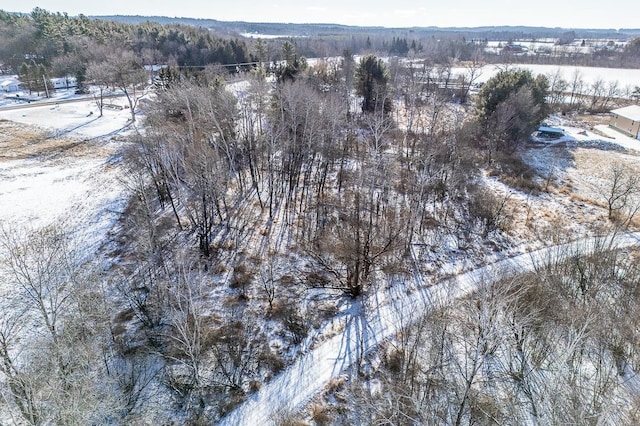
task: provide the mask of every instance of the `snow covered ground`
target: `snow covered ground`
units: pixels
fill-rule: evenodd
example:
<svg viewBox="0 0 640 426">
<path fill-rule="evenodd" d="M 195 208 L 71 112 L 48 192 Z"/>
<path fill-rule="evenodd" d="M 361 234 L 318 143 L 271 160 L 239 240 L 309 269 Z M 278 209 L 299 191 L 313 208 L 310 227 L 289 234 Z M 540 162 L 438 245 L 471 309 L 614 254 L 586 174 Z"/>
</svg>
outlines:
<svg viewBox="0 0 640 426">
<path fill-rule="evenodd" d="M 617 81 L 619 89 L 633 88 L 639 85 L 640 79 L 640 69 L 605 68 L 597 67 L 569 66 L 525 64 L 495 64 L 483 66 L 476 75 L 478 76 L 474 83 L 484 83 L 494 76 L 501 70 L 507 68 L 518 68 L 529 69 L 535 75 L 541 74 L 548 76 L 552 76 L 559 72 L 562 79 L 568 82 L 572 81 L 576 75 L 585 82 L 582 90 L 583 94 L 589 94 L 592 84 L 600 79 L 607 84 Z M 452 70 L 453 75 L 468 75 L 470 69 L 462 67 L 453 67 Z"/>
<path fill-rule="evenodd" d="M 0 225 L 9 228 L 37 228 L 63 220 L 69 231 L 77 232 L 89 251 L 96 249 L 118 216 L 126 201 L 119 177 L 118 156 L 124 136 L 136 130 L 129 124 L 129 110 L 104 108 L 104 117 L 98 118 L 98 110 L 92 100 L 74 103 L 40 106 L 8 111 L 0 109 Z M 307 401 L 331 379 L 339 375 L 382 341 L 410 323 L 427 310 L 473 291 L 481 280 L 494 280 L 513 269 L 530 270 L 535 264 L 553 256 L 571 252 L 570 246 L 563 245 L 505 259 L 464 274 L 433 287 L 426 287 L 416 266 L 414 283 L 393 283 L 363 302 L 354 304 L 345 316 L 330 325 L 331 329 L 341 331 L 316 346 L 279 376 L 269 383 L 223 420 L 223 424 L 268 424 L 280 412 L 292 410 Z M 613 155 L 628 156 L 629 161 L 638 162 L 631 152 L 640 151 L 640 142 L 619 134 L 605 126 L 595 126 L 598 133 L 571 125 L 559 117 L 550 119 L 549 125 L 565 129 L 565 136 L 540 149 L 533 149 L 530 160 L 542 170 L 558 174 L 558 181 L 570 181 L 575 191 L 589 191 L 588 182 L 575 170 L 585 161 L 597 155 Z M 513 195 L 513 203 L 548 209 L 559 195 L 543 194 L 536 200 Z M 564 164 L 556 162 L 557 152 L 552 145 L 576 145 L 572 160 Z M 586 208 L 572 201 L 566 201 L 564 205 L 557 203 L 557 209 L 565 214 L 570 207 L 585 214 Z M 638 244 L 639 234 L 618 238 L 618 247 Z M 593 239 L 581 239 L 580 246 L 587 249 L 593 245 Z M 237 93 L 247 89 L 242 82 L 230 88 Z M 419 289 L 407 295 L 408 286 L 414 286 Z M 578 228 L 576 238 L 586 234 Z M 531 239 L 531 235 L 523 235 L 523 240 Z M 123 99 L 111 102 L 124 104 Z M 600 163 L 607 164 L 608 156 Z M 597 148 L 589 151 L 580 148 Z"/>
<path fill-rule="evenodd" d="M 0 107 L 0 119 L 37 126 L 53 132 L 57 136 L 79 137 L 91 139 L 108 138 L 122 132 L 129 123 L 130 115 L 128 110 L 110 107 L 111 106 L 125 107 L 127 103 L 124 98 L 115 98 L 104 102 L 110 106 L 104 106 L 103 117 L 99 117 L 99 109 L 93 100 L 81 100 L 77 102 L 38 106 L 37 102 L 31 104 L 29 108 L 10 110 L 4 110 Z M 55 101 L 56 97 L 49 100 Z M 68 99 L 64 97 L 60 99 Z"/>
<path fill-rule="evenodd" d="M 626 150 L 640 152 L 640 140 L 634 139 L 619 132 L 605 124 L 601 124 L 593 126 L 593 130 L 589 130 L 579 127 L 568 125 L 563 121 L 561 117 L 556 116 L 551 118 L 546 122 L 556 128 L 563 130 L 565 136 L 555 139 L 539 137 L 534 136 L 532 139 L 537 142 L 551 144 L 564 143 L 575 144 L 576 147 L 585 147 L 598 148 L 604 150 L 615 150 L 622 151 Z"/>
<path fill-rule="evenodd" d="M 343 320 L 344 326 L 342 331 L 310 351 L 223 419 L 221 425 L 260 425 L 275 424 L 279 416 L 293 412 L 317 393 L 333 378 L 340 376 L 344 370 L 362 360 L 364 355 L 431 310 L 471 293 L 482 283 L 491 283 L 514 273 L 531 271 L 547 262 L 565 259 L 578 253 L 588 254 L 598 247 L 604 246 L 622 248 L 638 245 L 640 241 L 640 232 L 599 238 L 587 238 L 570 243 L 546 248 L 499 261 L 457 276 L 434 286 L 429 287 L 416 283 L 420 289 L 407 295 L 407 287 L 401 283 L 394 283 L 384 292 L 376 292 L 360 303 L 354 304 L 349 314 Z M 418 273 L 415 280 L 423 281 Z"/>
<path fill-rule="evenodd" d="M 60 224 L 92 252 L 97 248 L 123 208 L 125 201 L 117 161 L 123 136 L 132 131 L 128 110 L 104 109 L 104 117 L 98 118 L 97 106 L 91 100 L 59 105 L 34 106 L 24 109 L 7 111 L 0 109 L 0 223 L 5 230 L 27 231 L 54 224 Z"/>
<path fill-rule="evenodd" d="M 538 146 L 530 147 L 524 159 L 541 173 L 550 175 L 557 188 L 537 195 L 525 194 L 508 187 L 494 178 L 487 178 L 488 184 L 498 193 L 505 192 L 513 209 L 514 223 L 512 231 L 516 240 L 524 244 L 507 252 L 523 254 L 507 257 L 502 253 L 496 254 L 497 261 L 461 274 L 430 287 L 426 285 L 419 270 L 424 269 L 415 256 L 414 281 L 408 283 L 394 282 L 375 292 L 362 302 L 354 303 L 345 316 L 328 325 L 333 336 L 318 344 L 291 366 L 222 420 L 222 424 L 231 425 L 274 424 L 282 416 L 294 413 L 330 382 L 351 366 L 360 362 L 364 355 L 430 310 L 473 292 L 480 283 L 491 283 L 512 273 L 530 271 L 545 263 L 591 252 L 599 245 L 622 248 L 640 245 L 640 232 L 597 237 L 607 224 L 605 208 L 598 204 L 598 189 L 605 185 L 609 168 L 617 161 L 637 168 L 640 142 L 618 133 L 604 125 L 595 125 L 595 131 L 557 116 L 549 118 L 549 124 L 563 129 L 565 134 L 562 138 L 551 140 L 539 140 Z M 551 226 L 557 222 L 573 233 L 575 241 L 538 249 L 554 241 L 539 234 L 537 242 L 534 234 L 540 232 L 539 225 Z"/>
</svg>

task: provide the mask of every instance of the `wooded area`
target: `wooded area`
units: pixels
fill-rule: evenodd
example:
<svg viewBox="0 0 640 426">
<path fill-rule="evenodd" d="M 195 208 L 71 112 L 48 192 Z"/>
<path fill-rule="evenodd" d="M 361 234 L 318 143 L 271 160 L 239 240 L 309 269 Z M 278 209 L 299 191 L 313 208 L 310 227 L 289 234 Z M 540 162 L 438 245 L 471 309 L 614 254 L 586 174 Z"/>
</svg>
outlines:
<svg viewBox="0 0 640 426">
<path fill-rule="evenodd" d="M 560 90 L 558 81 L 517 69 L 504 69 L 471 96 L 480 57 L 473 45 L 452 38 L 443 44 L 393 39 L 389 48 L 402 55 L 419 50 L 426 55 L 420 62 L 402 62 L 368 53 L 358 58 L 344 45 L 338 59 L 307 63 L 295 42 L 283 41 L 277 54 L 257 41 L 252 47 L 239 38 L 220 38 L 203 29 L 150 23 L 127 25 L 56 14 L 37 9 L 29 17 L 0 12 L 0 61 L 12 68 L 73 75 L 98 91 L 101 112 L 103 90 L 116 87 L 125 95 L 138 130 L 122 150 L 123 182 L 130 197 L 113 245 L 89 261 L 59 223 L 38 231 L 0 227 L 6 281 L 15 290 L 3 303 L 0 318 L 0 411 L 16 423 L 39 424 L 216 423 L 317 343 L 317 332 L 344 313 L 345 306 L 369 300 L 395 284 L 418 285 L 423 273 L 433 286 L 451 273 L 438 267 L 468 253 L 472 267 L 514 244 L 507 196 L 492 190 L 484 177 L 490 171 L 527 197 L 550 192 L 552 176 L 540 176 L 520 157 L 532 134 L 552 109 L 577 109 L 585 99 L 574 91 L 569 103 L 563 102 L 569 82 Z M 401 333 L 384 342 L 377 353 L 361 355 L 348 380 L 329 385 L 312 417 L 316 424 L 569 424 L 633 423 L 639 420 L 639 398 L 624 382 L 638 370 L 638 285 L 637 253 L 603 246 L 588 255 L 580 251 L 549 259 L 531 272 L 479 287 L 471 295 L 413 316 Z M 625 167 L 612 167 L 612 177 L 601 190 L 606 226 L 593 231 L 596 235 L 634 230 L 640 186 Z M 550 228 L 537 242 L 556 245 L 572 238 L 571 229 Z M 229 71 L 212 65 L 256 62 L 238 79 L 229 79 Z M 450 86 L 452 63 L 464 59 L 469 72 Z M 618 98 L 602 91 L 590 101 L 594 111 Z M 151 86 L 144 64 L 168 64 Z M 429 253 L 440 263 L 422 264 L 415 250 Z M 272 77 L 266 71 L 275 58 L 283 58 Z M 292 424 L 296 413 L 283 413 L 281 424 Z M 154 96 L 141 108 L 138 101 L 151 90 Z"/>
</svg>

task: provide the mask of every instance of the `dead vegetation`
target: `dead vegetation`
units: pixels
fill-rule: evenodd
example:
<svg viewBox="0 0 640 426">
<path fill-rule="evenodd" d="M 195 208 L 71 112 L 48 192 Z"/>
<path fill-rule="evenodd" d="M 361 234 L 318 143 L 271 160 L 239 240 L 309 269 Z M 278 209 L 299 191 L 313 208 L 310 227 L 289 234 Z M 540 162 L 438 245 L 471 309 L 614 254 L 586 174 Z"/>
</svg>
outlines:
<svg viewBox="0 0 640 426">
<path fill-rule="evenodd" d="M 0 161 L 9 161 L 29 159 L 44 159 L 51 160 L 67 158 L 104 158 L 115 153 L 115 148 L 109 146 L 102 141 L 90 141 L 73 138 L 60 137 L 49 131 L 34 126 L 12 122 L 5 120 L 0 120 Z"/>
<path fill-rule="evenodd" d="M 586 416 L 599 423 L 633 424 L 639 409 L 634 390 L 639 359 L 634 348 L 638 341 L 637 327 L 632 325 L 640 308 L 635 283 L 640 272 L 636 265 L 638 250 L 615 250 L 596 243 L 595 253 L 583 255 L 580 247 L 566 260 L 551 258 L 533 272 L 485 286 L 481 284 L 477 292 L 440 309 L 433 310 L 387 342 L 350 376 L 354 379 L 348 386 L 328 384 L 321 397 L 309 405 L 309 419 L 322 405 L 322 412 L 333 412 L 333 425 L 368 423 L 410 424 L 432 424 L 434 418 L 445 424 L 479 424 L 540 422 L 545 424 L 582 423 Z"/>
<path fill-rule="evenodd" d="M 523 244 L 538 246 L 599 232 L 612 222 L 635 226 L 634 215 L 618 216 L 630 204 L 600 198 L 609 183 L 606 166 L 623 154 L 563 146 L 530 149 L 531 156 L 496 154 L 486 175 L 478 171 L 486 157 L 472 140 L 472 130 L 460 125 L 468 111 L 434 96 L 423 117 L 412 122 L 403 110 L 405 131 L 383 114 L 371 114 L 349 122 L 339 108 L 343 100 L 311 90 L 304 82 L 279 85 L 277 93 L 268 97 L 254 87 L 241 124 L 236 122 L 237 100 L 223 90 L 191 84 L 166 93 L 149 114 L 150 132 L 137 140 L 128 157 L 126 183 L 132 199 L 122 219 L 111 286 L 118 307 L 110 322 L 114 357 L 140 365 L 155 363 L 160 366 L 148 383 L 137 376 L 134 385 L 121 386 L 125 395 L 132 397 L 130 389 L 152 383 L 172 404 L 162 412 L 168 416 L 183 415 L 188 423 L 205 424 L 217 421 L 269 381 L 302 353 L 329 336 L 342 331 L 331 322 L 350 303 L 396 281 L 413 282 L 416 268 L 428 273 L 430 284 Z M 503 415 L 501 407 L 473 386 L 480 369 L 479 357 L 471 358 L 473 371 L 464 371 L 462 380 L 452 380 L 439 365 L 422 370 L 408 345 L 415 338 L 405 333 L 401 346 L 385 345 L 378 366 L 363 375 L 367 380 L 380 368 L 401 379 L 401 386 L 379 378 L 379 389 L 391 389 L 391 405 L 384 414 L 393 423 L 404 423 L 392 410 L 406 410 L 411 419 L 421 413 L 403 393 L 408 386 L 424 400 L 448 386 L 461 390 L 451 423 L 471 417 L 481 422 Z M 332 401 L 318 401 L 305 413 L 285 413 L 277 419 L 284 424 L 332 424 L 341 416 L 356 425 L 375 412 L 375 399 L 352 386 L 354 376 L 330 381 L 327 393 Z M 448 360 L 463 371 L 465 363 L 451 354 L 475 344 L 477 353 L 489 358 L 498 344 L 482 330 L 491 324 L 495 306 L 486 307 L 483 300 L 464 300 L 464 312 L 438 312 L 457 328 L 454 334 L 439 322 L 430 335 L 448 337 Z M 5 122 L 4 146 L 15 158 L 89 156 L 100 144 L 52 137 L 41 131 Z M 130 409 L 134 421 L 143 419 L 154 409 L 142 406 L 139 394 Z M 444 401 L 430 413 L 446 419 Z M 363 418 L 346 403 L 365 409 Z M 510 371 L 511 377 L 522 377 L 522 371 Z M 591 164 L 597 156 L 601 170 Z M 628 158 L 629 174 L 636 171 Z M 181 114 L 167 116 L 167 108 Z M 253 123 L 257 115 L 265 122 Z"/>
</svg>

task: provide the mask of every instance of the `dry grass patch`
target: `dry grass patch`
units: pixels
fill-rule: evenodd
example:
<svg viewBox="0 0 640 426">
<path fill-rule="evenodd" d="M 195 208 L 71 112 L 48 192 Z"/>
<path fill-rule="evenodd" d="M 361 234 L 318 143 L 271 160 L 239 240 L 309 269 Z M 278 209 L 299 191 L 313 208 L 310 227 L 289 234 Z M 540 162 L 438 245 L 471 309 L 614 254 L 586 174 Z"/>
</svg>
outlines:
<svg viewBox="0 0 640 426">
<path fill-rule="evenodd" d="M 328 407 L 323 404 L 319 403 L 312 403 L 309 408 L 311 417 L 315 424 L 319 426 L 332 425 L 333 418 Z"/>
<path fill-rule="evenodd" d="M 113 148 L 105 146 L 99 142 L 91 141 L 84 141 L 79 139 L 59 137 L 55 137 L 49 132 L 34 126 L 2 120 L 0 120 L 0 160 L 17 160 L 38 157 L 44 157 L 48 159 L 67 158 L 104 158 L 114 153 Z"/>
<path fill-rule="evenodd" d="M 606 208 L 606 204 L 601 201 L 597 200 L 585 195 L 578 193 L 572 193 L 570 194 L 569 195 L 569 199 L 574 202 L 579 202 L 589 204 L 598 207 Z"/>
</svg>

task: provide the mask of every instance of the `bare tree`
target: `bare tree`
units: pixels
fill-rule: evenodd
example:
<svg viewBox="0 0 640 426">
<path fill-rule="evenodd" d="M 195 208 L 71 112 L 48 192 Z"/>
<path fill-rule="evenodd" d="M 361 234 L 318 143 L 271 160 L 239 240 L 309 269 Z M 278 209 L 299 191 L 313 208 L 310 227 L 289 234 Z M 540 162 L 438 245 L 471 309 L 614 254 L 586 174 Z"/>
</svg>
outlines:
<svg viewBox="0 0 640 426">
<path fill-rule="evenodd" d="M 12 286 L 13 294 L 4 299 L 0 319 L 0 375 L 7 385 L 8 392 L 4 395 L 11 399 L 24 421 L 34 424 L 49 422 L 59 424 L 83 424 L 103 421 L 120 410 L 118 396 L 109 389 L 113 381 L 108 372 L 108 362 L 104 362 L 107 353 L 108 331 L 108 310 L 96 276 L 80 250 L 68 233 L 56 225 L 29 232 L 19 232 L 4 228 L 0 233 L 0 251 L 6 256 L 2 264 L 7 274 L 7 283 Z"/>
<path fill-rule="evenodd" d="M 478 79 L 481 75 L 482 71 L 482 65 L 481 61 L 479 57 L 481 53 L 477 52 L 475 53 L 471 61 L 465 67 L 465 71 L 460 80 L 461 86 L 458 97 L 461 104 L 467 103 L 469 96 L 470 89 L 472 88 Z"/>
<path fill-rule="evenodd" d="M 12 413 L 11 407 L 15 406 L 23 419 L 30 424 L 38 424 L 42 422 L 40 405 L 29 377 L 16 363 L 18 362 L 16 352 L 19 352 L 19 340 L 23 331 L 24 323 L 21 312 L 11 312 L 11 307 L 3 306 L 4 314 L 0 319 L 0 383 L 7 387 L 2 392 L 2 398 L 4 403 L 8 408 L 7 412 Z"/>
<path fill-rule="evenodd" d="M 277 279 L 275 275 L 275 271 L 276 265 L 274 259 L 270 256 L 266 265 L 261 266 L 259 273 L 259 277 L 262 289 L 267 300 L 269 307 L 269 311 L 273 311 L 273 305 L 276 295 L 278 285 L 277 284 Z"/>
<path fill-rule="evenodd" d="M 606 93 L 603 98 L 601 106 L 601 111 L 608 111 L 610 105 L 614 100 L 622 95 L 622 91 L 620 88 L 619 83 L 616 79 L 615 81 L 609 81 L 607 85 Z"/>
<path fill-rule="evenodd" d="M 579 69 L 576 69 L 572 75 L 571 79 L 569 83 L 570 95 L 569 106 L 579 108 L 581 104 L 581 97 L 583 96 L 584 86 L 585 85 L 582 74 Z"/>
<path fill-rule="evenodd" d="M 181 214 L 185 215 L 197 236 L 200 249 L 206 258 L 211 255 L 212 232 L 215 226 L 223 222 L 230 223 L 230 211 L 227 201 L 237 204 L 242 198 L 245 190 L 243 165 L 241 154 L 242 150 L 235 133 L 236 107 L 235 97 L 221 86 L 203 87 L 187 80 L 162 92 L 149 114 L 148 124 L 155 126 L 141 140 L 140 160 L 147 169 L 157 193 L 159 202 L 170 202 L 178 226 L 182 229 Z M 182 213 L 177 212 L 180 204 Z"/>
<path fill-rule="evenodd" d="M 564 104 L 565 100 L 566 92 L 570 84 L 562 77 L 562 73 L 561 68 L 558 68 L 555 73 L 548 75 L 549 84 L 550 104 L 556 106 Z"/>
<path fill-rule="evenodd" d="M 407 238 L 408 224 L 406 220 L 409 216 L 405 206 L 393 204 L 387 199 L 391 197 L 388 178 L 393 169 L 384 157 L 372 150 L 370 163 L 363 167 L 349 189 L 344 191 L 338 198 L 328 199 L 318 206 L 328 218 L 326 225 L 319 230 L 310 247 L 309 253 L 315 258 L 321 268 L 330 274 L 332 283 L 323 285 L 341 289 L 354 298 L 358 296 L 371 284 L 372 274 L 388 261 L 397 258 L 409 242 Z"/>
<path fill-rule="evenodd" d="M 146 95 L 149 82 L 147 74 L 139 59 L 129 50 L 124 50 L 114 47 L 111 50 L 105 53 L 104 57 L 95 61 L 88 66 L 87 75 L 88 80 L 98 86 L 99 90 L 99 96 L 95 99 L 101 114 L 104 101 L 104 90 L 108 87 L 118 89 L 124 94 L 127 99 L 131 117 L 131 121 L 135 123 L 136 115 L 136 109 L 141 98 Z"/>
<path fill-rule="evenodd" d="M 608 212 L 608 218 L 612 220 L 617 218 L 626 219 L 622 222 L 626 223 L 634 217 L 638 210 L 638 204 L 635 197 L 640 189 L 640 183 L 637 177 L 629 170 L 621 164 L 614 164 L 609 171 L 609 177 L 602 188 L 600 188 L 600 192 L 606 203 Z M 625 218 L 621 217 L 623 212 L 627 209 L 631 209 L 627 213 Z"/>
<path fill-rule="evenodd" d="M 606 93 L 606 86 L 605 82 L 601 77 L 591 84 L 589 90 L 591 97 L 590 110 L 594 111 L 598 110 L 598 107 L 603 103 L 603 99 Z"/>
<path fill-rule="evenodd" d="M 69 237 L 60 232 L 59 228 L 51 227 L 35 231 L 26 235 L 21 235 L 14 231 L 3 228 L 0 240 L 2 247 L 7 254 L 7 259 L 5 264 L 10 272 L 15 287 L 23 294 L 21 300 L 25 309 L 35 314 L 39 325 L 43 327 L 51 340 L 58 360 L 60 370 L 64 372 L 65 365 L 59 340 L 60 334 L 59 325 L 63 317 L 67 315 L 76 295 L 80 278 L 77 273 L 78 259 L 73 257 L 71 250 Z"/>
<path fill-rule="evenodd" d="M 213 340 L 213 324 L 211 316 L 207 315 L 205 291 L 206 278 L 187 267 L 182 267 L 169 291 L 169 303 L 166 314 L 167 330 L 163 333 L 167 346 L 164 351 L 165 358 L 173 368 L 167 373 L 174 389 L 180 393 L 182 398 L 186 401 L 186 410 L 199 418 L 205 405 L 205 398 L 210 379 L 206 366 L 208 352 Z"/>
<path fill-rule="evenodd" d="M 350 117 L 351 113 L 352 94 L 356 64 L 353 56 L 353 52 L 347 49 L 345 49 L 342 54 L 341 65 L 341 69 L 343 76 L 343 84 L 342 91 L 345 103 L 347 117 Z"/>
<path fill-rule="evenodd" d="M 108 70 L 103 65 L 103 63 L 93 62 L 87 66 L 87 81 L 97 88 L 97 93 L 94 93 L 94 102 L 99 111 L 99 117 L 102 117 L 105 103 L 105 93 L 111 85 L 111 77 Z"/>
</svg>

